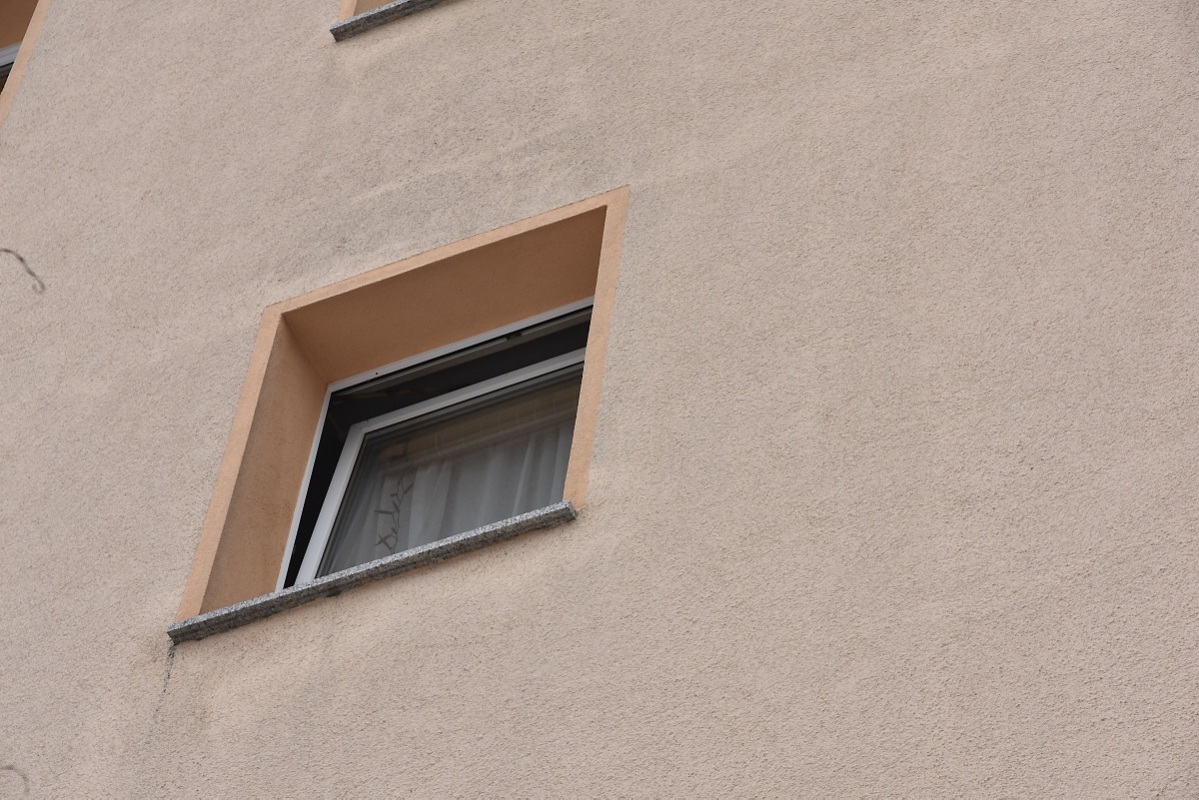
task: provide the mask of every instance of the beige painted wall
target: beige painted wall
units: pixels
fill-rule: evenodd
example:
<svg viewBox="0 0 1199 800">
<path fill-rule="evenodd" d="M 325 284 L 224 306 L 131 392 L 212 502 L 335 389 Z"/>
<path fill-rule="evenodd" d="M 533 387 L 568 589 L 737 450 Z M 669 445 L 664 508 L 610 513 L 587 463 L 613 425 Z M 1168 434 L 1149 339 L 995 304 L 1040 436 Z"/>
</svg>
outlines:
<svg viewBox="0 0 1199 800">
<path fill-rule="evenodd" d="M 0 207 L 0 246 L 20 250 L 49 287 L 39 296 L 15 263 L 0 260 L 0 398 L 0 791 L 35 796 L 964 796 L 1187 797 L 1199 792 L 1194 688 L 1199 681 L 1199 387 L 1196 248 L 1199 13 L 1187 0 L 1071 0 L 1037 5 L 769 0 L 761 4 L 458 0 L 335 46 L 327 31 L 335 0 L 123 4 L 54 0 L 0 135 L 0 173 L 12 202 Z M 578 521 L 168 651 L 165 629 L 179 604 L 263 307 L 369 269 L 627 184 L 632 191 L 585 512 Z"/>
</svg>

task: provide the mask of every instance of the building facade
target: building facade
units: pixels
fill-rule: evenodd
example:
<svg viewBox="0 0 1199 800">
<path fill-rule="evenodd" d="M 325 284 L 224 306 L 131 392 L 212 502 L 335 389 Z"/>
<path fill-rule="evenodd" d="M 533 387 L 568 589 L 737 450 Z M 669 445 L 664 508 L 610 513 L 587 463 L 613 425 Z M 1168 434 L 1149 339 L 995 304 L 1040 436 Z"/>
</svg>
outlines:
<svg viewBox="0 0 1199 800">
<path fill-rule="evenodd" d="M 1182 0 L 1001 4 L 827 0 L 752 4 L 562 0 L 97 2 L 38 0 L 0 10 L 0 46 L 12 59 L 0 103 L 0 262 L 0 797 L 1044 796 L 1182 798 L 1199 794 L 1199 592 L 1199 222 L 1199 9 Z M 318 438 L 342 392 L 572 315 L 585 314 L 586 354 L 564 345 L 537 363 L 578 353 L 567 450 L 537 501 L 333 567 L 314 541 L 341 534 L 302 509 L 318 480 Z M 446 514 L 484 493 L 464 488 Z"/>
</svg>

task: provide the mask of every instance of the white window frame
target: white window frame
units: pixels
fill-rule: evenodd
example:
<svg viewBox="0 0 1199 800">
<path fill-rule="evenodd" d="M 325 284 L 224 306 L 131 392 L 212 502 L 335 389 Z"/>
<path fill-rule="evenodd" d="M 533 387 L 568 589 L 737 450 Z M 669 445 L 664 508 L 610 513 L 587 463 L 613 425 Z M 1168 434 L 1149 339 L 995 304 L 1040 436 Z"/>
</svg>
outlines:
<svg viewBox="0 0 1199 800">
<path fill-rule="evenodd" d="M 21 46 L 20 42 L 0 49 L 0 77 L 8 76 L 14 64 Z"/>
<path fill-rule="evenodd" d="M 446 394 L 357 423 L 350 428 L 331 482 L 294 583 L 297 586 L 315 579 L 364 438 L 370 432 L 424 415 L 564 369 L 582 364 L 585 358 L 585 347 Z M 362 383 L 434 360 L 474 346 L 594 306 L 594 296 L 483 333 L 328 384 L 297 502 L 276 586 L 276 592 L 285 588 L 287 573 L 294 554 L 295 544 L 331 397 L 335 393 Z"/>
</svg>

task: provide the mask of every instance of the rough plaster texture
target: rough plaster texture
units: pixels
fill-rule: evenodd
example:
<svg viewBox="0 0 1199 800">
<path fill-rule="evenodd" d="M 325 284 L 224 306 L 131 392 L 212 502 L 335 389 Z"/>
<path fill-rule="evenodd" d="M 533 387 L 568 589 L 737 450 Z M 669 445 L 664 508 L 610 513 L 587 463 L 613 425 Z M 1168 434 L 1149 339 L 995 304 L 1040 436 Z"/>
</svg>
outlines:
<svg viewBox="0 0 1199 800">
<path fill-rule="evenodd" d="M 0 174 L 11 202 L 0 208 L 0 245 L 20 250 L 49 287 L 39 296 L 14 264 L 0 273 L 0 360 L 0 792 L 38 796 L 967 796 L 1190 797 L 1198 793 L 1199 415 L 1196 247 L 1199 9 L 1189 0 L 1069 0 L 1035 4 L 770 0 L 754 4 L 556 0 L 456 0 L 338 44 L 328 35 L 336 0 L 99 3 L 55 0 L 0 135 Z M 179 600 L 263 307 L 346 276 L 628 183 L 632 195 L 585 514 L 568 528 L 535 533 L 172 650 L 164 633 Z"/>
</svg>

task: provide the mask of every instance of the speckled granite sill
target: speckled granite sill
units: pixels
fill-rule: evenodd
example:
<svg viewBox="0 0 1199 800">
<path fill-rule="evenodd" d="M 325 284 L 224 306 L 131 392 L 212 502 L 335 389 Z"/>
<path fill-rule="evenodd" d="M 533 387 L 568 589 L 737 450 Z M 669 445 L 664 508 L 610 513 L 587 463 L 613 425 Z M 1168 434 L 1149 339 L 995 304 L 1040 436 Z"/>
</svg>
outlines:
<svg viewBox="0 0 1199 800">
<path fill-rule="evenodd" d="M 196 616 L 171 625 L 166 632 L 175 643 L 198 639 L 234 628 L 320 598 L 339 594 L 354 587 L 444 560 L 529 531 L 552 527 L 575 519 L 578 511 L 568 502 L 562 502 L 531 512 L 336 573 L 308 583 L 291 587 Z"/>
<path fill-rule="evenodd" d="M 383 6 L 336 23 L 330 29 L 335 40 L 341 41 L 391 21 L 438 5 L 442 0 L 396 0 Z"/>
</svg>

